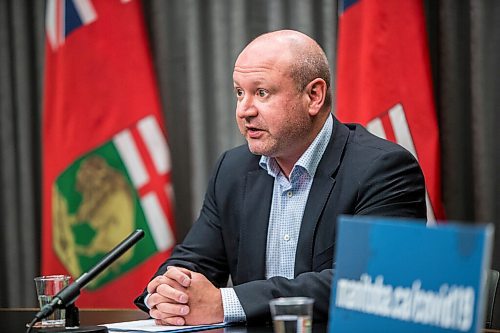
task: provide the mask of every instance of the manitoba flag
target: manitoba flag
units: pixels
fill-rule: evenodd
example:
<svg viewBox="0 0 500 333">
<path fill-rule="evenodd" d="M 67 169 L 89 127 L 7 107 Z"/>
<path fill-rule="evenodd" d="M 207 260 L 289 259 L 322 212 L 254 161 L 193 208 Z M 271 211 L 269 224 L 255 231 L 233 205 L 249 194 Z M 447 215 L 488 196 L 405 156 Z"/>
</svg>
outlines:
<svg viewBox="0 0 500 333">
<path fill-rule="evenodd" d="M 153 271 L 165 258 L 174 244 L 171 174 L 170 158 L 143 18 L 140 1 L 49 0 L 47 4 L 46 31 L 47 35 L 43 119 L 43 209 L 42 274 L 69 274 L 75 279 L 93 267 L 103 256 L 135 230 L 139 228 L 145 231 L 145 238 L 123 255 L 88 285 L 76 303 L 82 307 L 133 307 L 133 299 L 147 283 Z"/>
<path fill-rule="evenodd" d="M 339 5 L 340 11 L 337 55 L 336 100 L 336 114 L 340 120 L 347 122 L 357 122 L 366 126 L 368 130 L 379 136 L 398 143 L 411 152 L 419 161 L 424 173 L 426 184 L 427 217 L 429 222 L 444 218 L 441 197 L 439 136 L 433 97 L 431 73 L 422 0 L 345 0 Z"/>
</svg>

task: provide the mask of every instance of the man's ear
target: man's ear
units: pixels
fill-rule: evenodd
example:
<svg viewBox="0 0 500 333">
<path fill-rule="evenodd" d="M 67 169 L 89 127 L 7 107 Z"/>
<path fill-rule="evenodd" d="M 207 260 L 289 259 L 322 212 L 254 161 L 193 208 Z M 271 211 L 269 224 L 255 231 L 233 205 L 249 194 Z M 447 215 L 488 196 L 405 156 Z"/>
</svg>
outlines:
<svg viewBox="0 0 500 333">
<path fill-rule="evenodd" d="M 309 103 L 308 108 L 309 106 L 309 115 L 313 116 L 317 115 L 324 105 L 326 97 L 327 91 L 327 85 L 325 81 L 320 78 L 316 78 L 307 85 L 305 90 L 308 96 Z"/>
</svg>

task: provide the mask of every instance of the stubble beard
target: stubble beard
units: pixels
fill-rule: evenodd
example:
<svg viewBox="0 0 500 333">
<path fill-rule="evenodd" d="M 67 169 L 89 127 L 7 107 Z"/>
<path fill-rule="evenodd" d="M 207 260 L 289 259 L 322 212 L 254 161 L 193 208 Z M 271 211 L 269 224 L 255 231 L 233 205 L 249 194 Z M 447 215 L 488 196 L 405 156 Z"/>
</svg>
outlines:
<svg viewBox="0 0 500 333">
<path fill-rule="evenodd" d="M 252 139 L 247 136 L 246 138 L 248 143 L 249 150 L 256 155 L 262 155 L 275 158 L 285 157 L 297 150 L 302 148 L 296 146 L 298 145 L 302 146 L 310 133 L 312 126 L 311 120 L 305 116 L 304 116 L 299 119 L 295 118 L 290 118 L 283 126 L 278 133 L 272 134 L 268 131 L 265 132 L 264 140 L 252 143 Z"/>
</svg>

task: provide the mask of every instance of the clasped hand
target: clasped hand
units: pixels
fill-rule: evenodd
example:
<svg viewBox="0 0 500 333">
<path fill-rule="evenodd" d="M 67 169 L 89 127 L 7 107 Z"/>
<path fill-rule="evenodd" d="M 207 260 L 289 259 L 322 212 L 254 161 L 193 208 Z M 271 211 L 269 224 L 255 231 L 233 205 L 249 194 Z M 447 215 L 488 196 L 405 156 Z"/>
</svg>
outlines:
<svg viewBox="0 0 500 333">
<path fill-rule="evenodd" d="M 179 267 L 170 266 L 164 274 L 156 277 L 148 284 L 147 289 L 150 295 L 147 300 L 147 304 L 150 309 L 150 316 L 155 319 L 155 322 L 160 325 L 190 325 L 211 324 L 221 322 L 224 320 L 221 292 L 204 275 Z"/>
</svg>

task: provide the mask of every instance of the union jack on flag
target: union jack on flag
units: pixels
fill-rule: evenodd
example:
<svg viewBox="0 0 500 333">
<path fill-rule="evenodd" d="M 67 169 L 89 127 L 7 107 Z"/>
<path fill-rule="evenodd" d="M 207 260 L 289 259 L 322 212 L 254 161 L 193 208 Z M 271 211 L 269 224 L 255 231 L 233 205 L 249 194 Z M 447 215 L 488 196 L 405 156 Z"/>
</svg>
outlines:
<svg viewBox="0 0 500 333">
<path fill-rule="evenodd" d="M 48 0 L 47 4 L 46 19 L 46 30 L 48 40 L 53 50 L 56 50 L 59 46 L 63 45 L 67 36 L 76 29 L 84 25 L 90 24 L 97 19 L 97 15 L 91 0 Z"/>
</svg>

